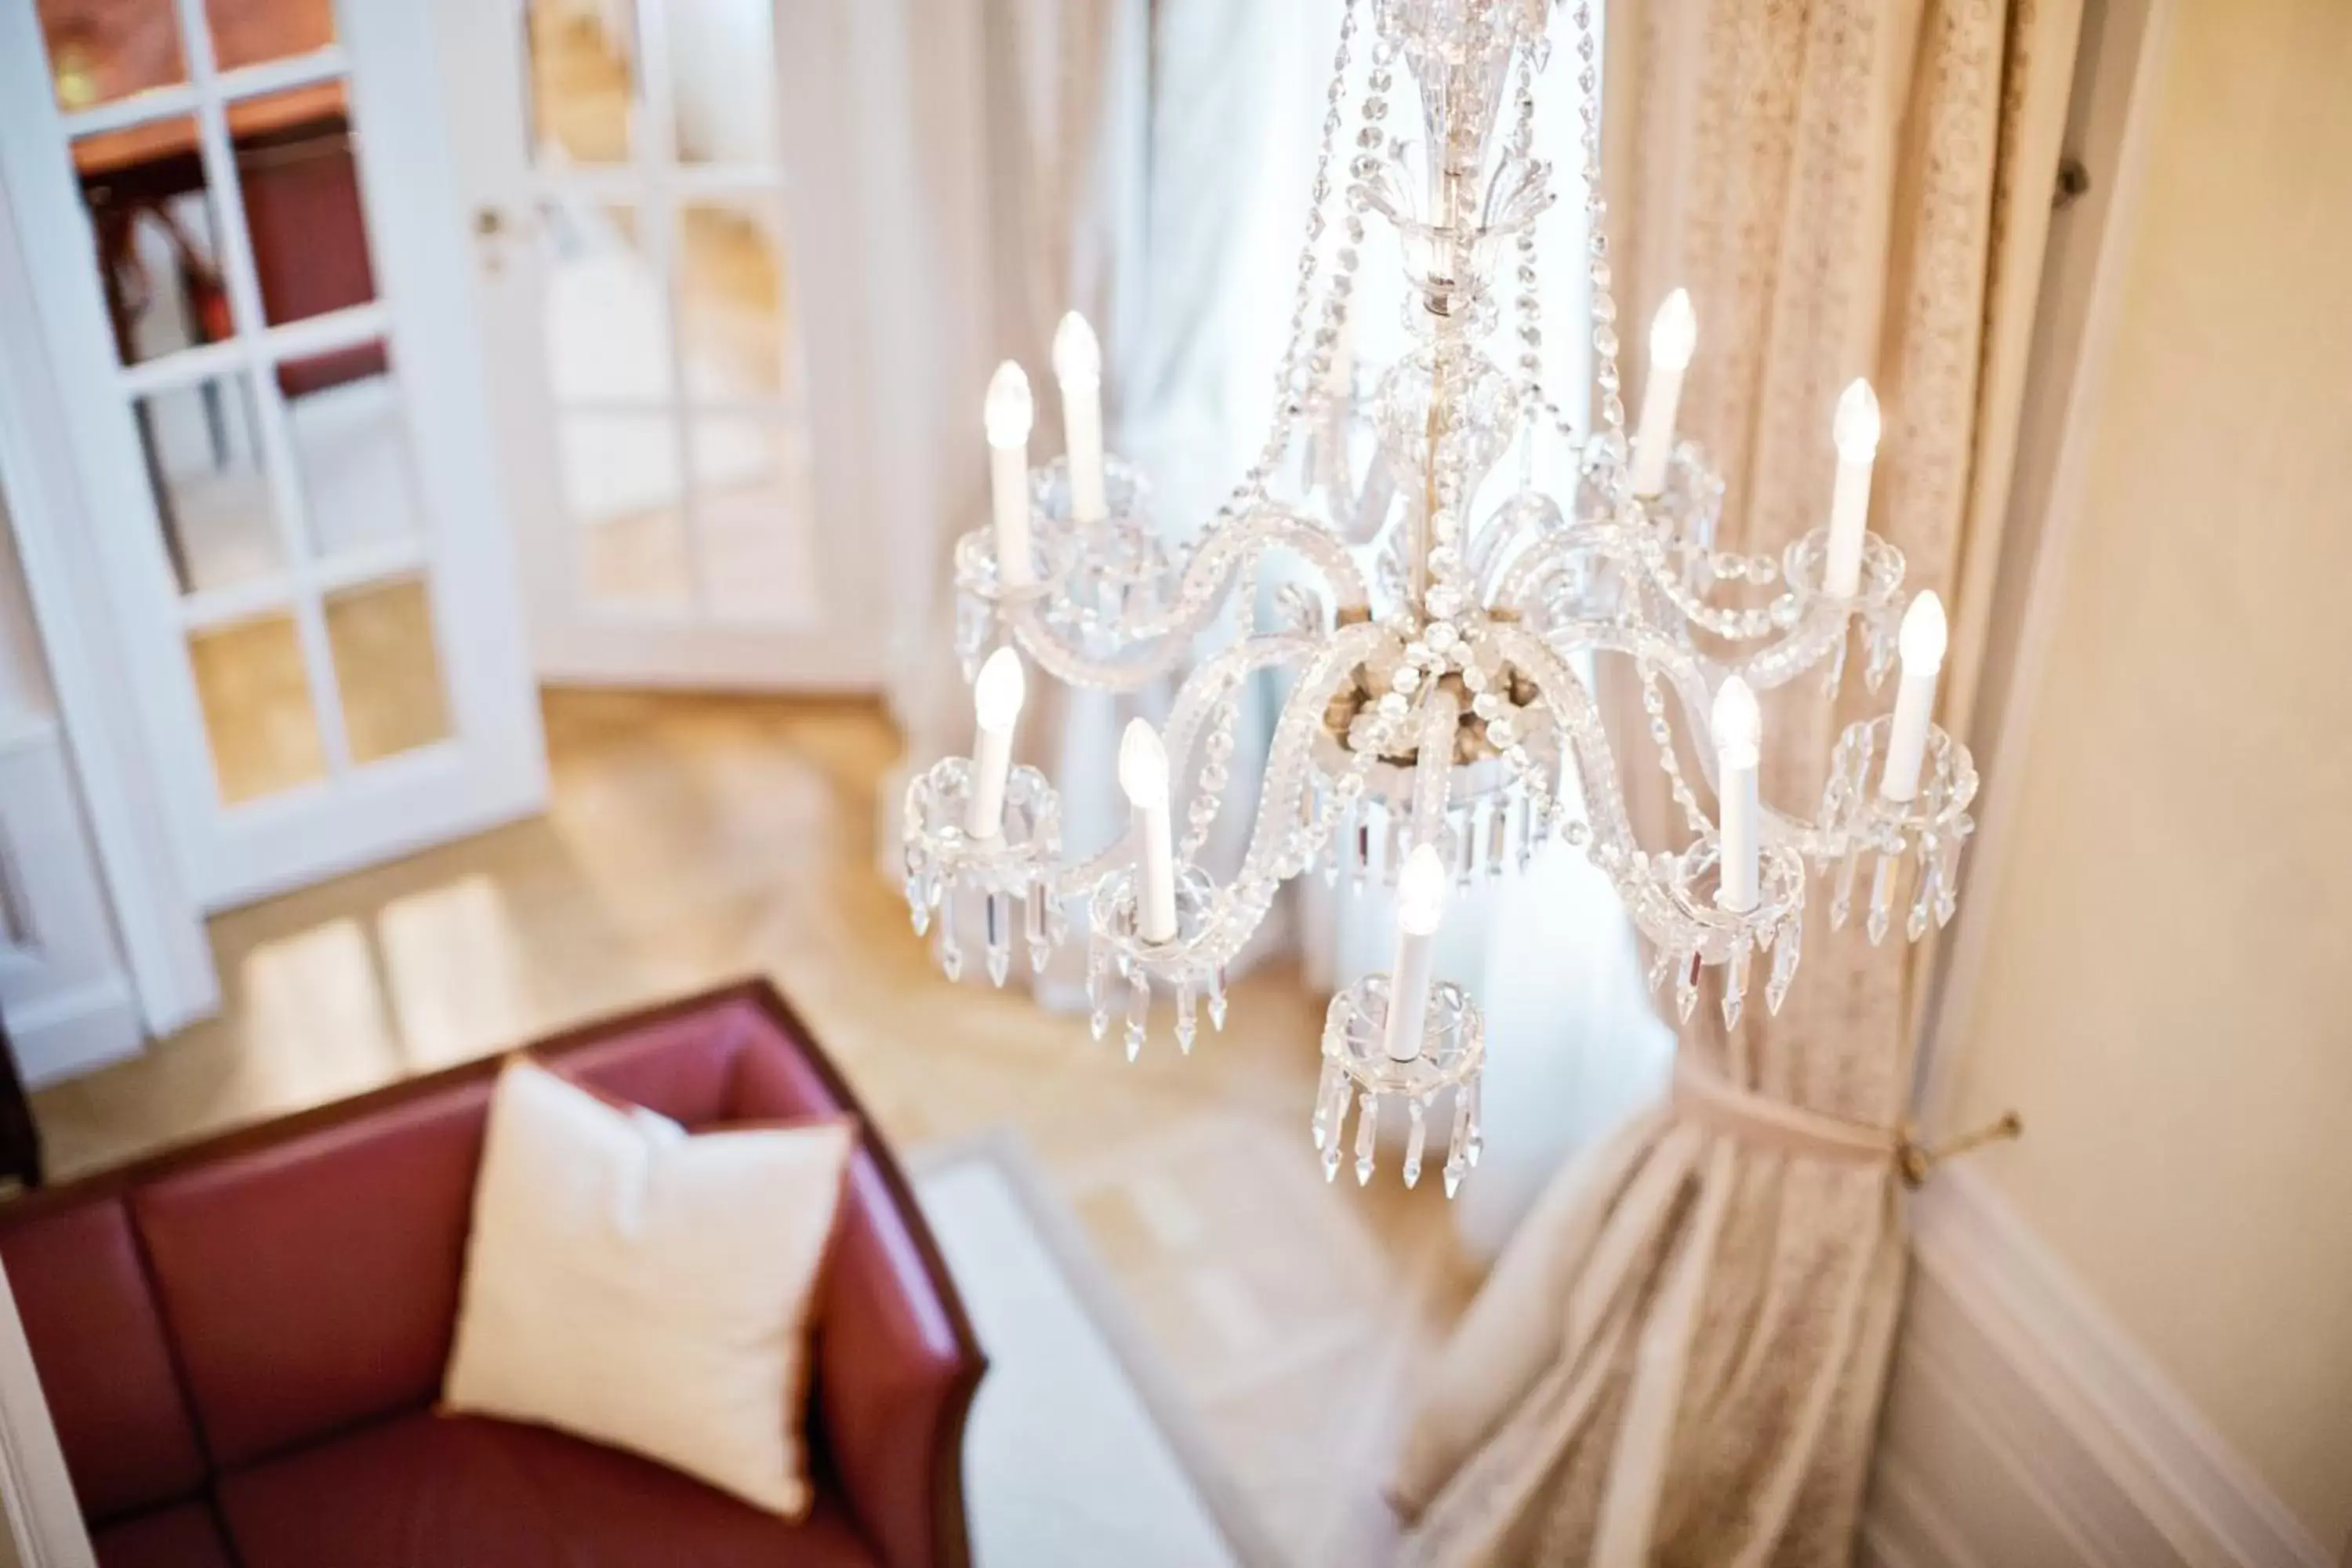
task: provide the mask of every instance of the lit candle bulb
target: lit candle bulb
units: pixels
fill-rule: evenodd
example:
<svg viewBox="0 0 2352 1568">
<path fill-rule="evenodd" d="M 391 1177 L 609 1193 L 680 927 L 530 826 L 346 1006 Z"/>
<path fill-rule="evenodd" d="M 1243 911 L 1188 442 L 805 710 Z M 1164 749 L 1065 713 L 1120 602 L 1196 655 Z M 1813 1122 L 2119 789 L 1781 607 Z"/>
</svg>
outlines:
<svg viewBox="0 0 2352 1568">
<path fill-rule="evenodd" d="M 1835 411 L 1832 434 L 1838 455 L 1823 574 L 1823 592 L 1833 597 L 1851 597 L 1857 590 L 1874 464 L 1882 431 L 1877 398 L 1866 380 L 1856 378 L 1842 394 Z"/>
<path fill-rule="evenodd" d="M 1106 514 L 1100 386 L 1101 362 L 1098 340 L 1084 317 L 1073 310 L 1063 317 L 1055 334 L 1052 355 L 1062 402 L 1072 519 L 1081 523 L 1100 521 Z"/>
<path fill-rule="evenodd" d="M 1028 380 L 1018 363 L 1008 360 L 999 366 L 989 384 L 983 409 L 983 422 L 990 448 L 994 541 L 1000 584 L 1013 587 L 1032 582 L 1027 445 L 1034 417 L 1034 404 Z"/>
<path fill-rule="evenodd" d="M 1390 976 L 1388 1009 L 1384 1031 L 1384 1052 L 1391 1060 L 1410 1061 L 1421 1054 L 1433 982 L 1434 936 L 1442 919 L 1448 880 L 1444 861 L 1434 845 L 1423 842 L 1408 855 L 1399 876 L 1397 900 L 1397 942 Z"/>
<path fill-rule="evenodd" d="M 1013 732 L 1025 699 L 1025 679 L 1020 657 L 1011 647 L 1003 647 L 994 651 L 982 665 L 973 689 L 976 731 L 966 826 L 971 837 L 991 840 L 1001 834 Z"/>
<path fill-rule="evenodd" d="M 1926 752 L 1939 673 L 1948 643 L 1947 619 L 1937 595 L 1931 591 L 1920 593 L 1907 608 L 1897 632 L 1901 670 L 1879 795 L 1887 800 L 1907 803 L 1916 797 Z"/>
<path fill-rule="evenodd" d="M 1142 886 L 1139 900 L 1139 929 L 1143 940 L 1150 942 L 1167 942 L 1178 934 L 1174 864 L 1171 821 L 1169 764 L 1163 742 L 1150 723 L 1139 718 L 1131 721 L 1123 735 L 1118 760 L 1118 777 L 1132 808 L 1134 831 L 1141 845 Z"/>
<path fill-rule="evenodd" d="M 1717 750 L 1720 854 L 1717 903 L 1724 909 L 1741 912 L 1755 908 L 1759 895 L 1759 773 L 1760 758 L 1760 714 L 1755 695 L 1742 678 L 1733 674 L 1723 682 L 1712 704 L 1711 735 Z"/>
<path fill-rule="evenodd" d="M 1696 325 L 1687 290 L 1677 289 L 1667 297 L 1654 318 L 1649 338 L 1650 358 L 1631 473 L 1633 493 L 1652 498 L 1662 491 L 1675 439 L 1675 428 L 1684 374 L 1695 350 Z"/>
</svg>

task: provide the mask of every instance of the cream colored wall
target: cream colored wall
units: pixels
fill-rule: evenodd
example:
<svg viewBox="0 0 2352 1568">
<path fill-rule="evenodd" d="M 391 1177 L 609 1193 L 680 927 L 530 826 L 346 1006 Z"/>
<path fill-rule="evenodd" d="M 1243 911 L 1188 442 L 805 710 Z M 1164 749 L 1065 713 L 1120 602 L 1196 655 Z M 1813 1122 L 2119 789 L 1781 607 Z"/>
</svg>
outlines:
<svg viewBox="0 0 2352 1568">
<path fill-rule="evenodd" d="M 2305 1522 L 2331 1549 L 2352 1531 L 2352 7 L 2338 0 L 2177 0 L 2163 51 L 2141 201 L 2126 222 L 2117 330 L 2092 412 L 2084 505 L 2066 539 L 2053 634 L 2020 750 L 2000 765 L 2026 771 L 1989 878 L 1989 946 L 1958 1016 L 1955 1126 L 2019 1106 L 2029 1136 L 1984 1158 L 1986 1173 L 2035 1231 Z"/>
</svg>

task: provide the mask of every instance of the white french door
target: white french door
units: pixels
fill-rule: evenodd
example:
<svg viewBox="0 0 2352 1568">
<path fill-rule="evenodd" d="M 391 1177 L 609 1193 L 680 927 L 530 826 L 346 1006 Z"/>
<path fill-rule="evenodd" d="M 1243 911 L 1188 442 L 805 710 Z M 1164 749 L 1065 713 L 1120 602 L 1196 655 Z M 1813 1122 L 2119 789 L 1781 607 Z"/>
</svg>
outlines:
<svg viewBox="0 0 2352 1568">
<path fill-rule="evenodd" d="M 543 679 L 602 683 L 855 689 L 878 685 L 885 643 L 876 612 L 880 571 L 867 515 L 866 310 L 843 132 L 853 79 L 843 5 L 767 0 L 436 0 L 451 113 L 464 147 L 509 490 L 530 588 L 534 658 Z"/>
<path fill-rule="evenodd" d="M 530 811 L 545 793 L 539 724 L 490 451 L 462 219 L 446 129 L 435 117 L 435 51 L 419 7 L 360 0 L 0 0 L 0 163 L 43 332 L 0 352 L 39 357 L 61 403 L 101 574 L 101 605 L 163 774 L 155 780 L 188 884 L 206 910 L 231 905 Z"/>
</svg>

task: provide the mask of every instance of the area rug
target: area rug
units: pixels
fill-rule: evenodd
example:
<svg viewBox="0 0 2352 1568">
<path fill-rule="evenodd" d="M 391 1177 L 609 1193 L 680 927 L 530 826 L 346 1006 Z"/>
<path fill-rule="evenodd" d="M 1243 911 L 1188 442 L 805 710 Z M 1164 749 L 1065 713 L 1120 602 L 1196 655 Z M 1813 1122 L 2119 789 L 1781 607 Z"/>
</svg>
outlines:
<svg viewBox="0 0 2352 1568">
<path fill-rule="evenodd" d="M 1003 1132 L 919 1152 L 909 1163 L 915 1187 L 990 1363 L 971 1413 L 965 1443 L 966 1499 L 975 1560 L 981 1568 L 1273 1568 L 1277 1562 L 1234 1483 L 1219 1470 L 1149 1345 L 1125 1314 L 1083 1228 L 1013 1134 Z"/>
</svg>

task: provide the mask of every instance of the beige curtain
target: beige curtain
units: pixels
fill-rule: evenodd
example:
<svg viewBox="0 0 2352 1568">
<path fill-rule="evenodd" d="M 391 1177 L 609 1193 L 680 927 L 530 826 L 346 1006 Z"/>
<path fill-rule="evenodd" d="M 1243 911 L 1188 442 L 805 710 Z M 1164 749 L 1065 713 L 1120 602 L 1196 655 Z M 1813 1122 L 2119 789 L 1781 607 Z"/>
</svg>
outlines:
<svg viewBox="0 0 2352 1568">
<path fill-rule="evenodd" d="M 1905 1266 L 1901 1189 L 1883 1135 L 1906 1112 L 1910 1079 L 1904 1000 L 1912 958 L 1898 931 L 1873 949 L 1855 928 L 1832 932 L 1816 883 L 1802 969 L 1778 1018 L 1752 1005 L 1737 1030 L 1723 1029 L 1710 992 L 1679 1037 L 1676 1094 L 1562 1172 L 1513 1239 L 1449 1347 L 1401 1459 L 1391 1491 L 1412 1526 L 1408 1558 L 1431 1564 L 1828 1564 L 1849 1561 Z M 1608 145 L 1620 303 L 1636 326 L 1673 286 L 1689 288 L 1702 328 L 1683 418 L 1729 482 L 1722 542 L 1747 551 L 1774 549 L 1824 518 L 1834 463 L 1827 432 L 1836 394 L 1856 374 L 1871 375 L 1886 413 L 1871 525 L 1906 552 L 1910 586 L 1943 593 L 1954 616 L 1943 712 L 1962 713 L 1979 658 L 2080 9 L 2075 0 L 1619 0 L 1609 6 Z M 1853 679 L 1833 706 L 1808 679 L 1767 703 L 1767 801 L 1812 816 L 1830 745 L 1842 725 L 1885 706 Z M 1668 822 L 1658 771 L 1638 757 L 1625 770 L 1656 847 Z"/>
</svg>

